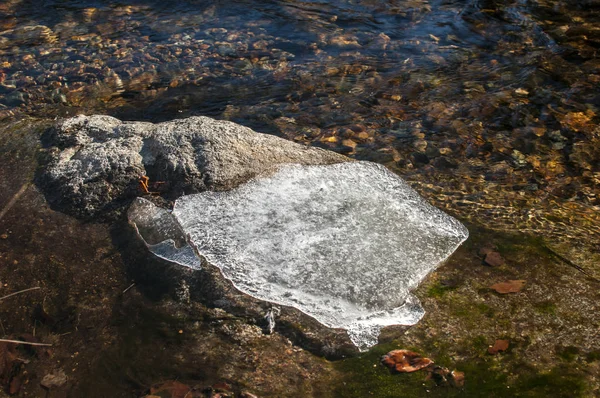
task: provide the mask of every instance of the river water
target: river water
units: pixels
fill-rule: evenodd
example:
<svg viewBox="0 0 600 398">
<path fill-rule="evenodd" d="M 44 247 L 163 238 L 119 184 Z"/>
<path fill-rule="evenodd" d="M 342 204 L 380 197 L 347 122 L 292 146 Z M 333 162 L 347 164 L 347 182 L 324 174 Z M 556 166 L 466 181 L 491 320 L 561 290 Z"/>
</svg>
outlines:
<svg viewBox="0 0 600 398">
<path fill-rule="evenodd" d="M 5 123 L 26 116 L 47 119 L 78 114 L 106 113 L 127 120 L 162 121 L 199 114 L 230 120 L 301 143 L 329 148 L 355 158 L 379 162 L 399 173 L 434 204 L 466 220 L 483 223 L 486 227 L 540 233 L 549 238 L 596 244 L 600 241 L 600 131 L 598 127 L 600 68 L 600 2 L 593 0 L 576 2 L 534 0 L 530 1 L 456 0 L 204 1 L 132 0 L 114 1 L 4 0 L 0 5 L 0 118 Z"/>
</svg>

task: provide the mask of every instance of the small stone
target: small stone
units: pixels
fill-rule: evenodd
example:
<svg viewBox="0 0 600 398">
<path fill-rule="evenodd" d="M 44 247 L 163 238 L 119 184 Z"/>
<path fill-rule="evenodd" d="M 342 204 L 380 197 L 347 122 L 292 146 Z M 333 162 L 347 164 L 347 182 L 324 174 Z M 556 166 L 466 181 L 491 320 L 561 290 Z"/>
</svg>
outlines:
<svg viewBox="0 0 600 398">
<path fill-rule="evenodd" d="M 499 266 L 504 265 L 505 261 L 499 253 L 495 251 L 491 251 L 486 254 L 484 260 L 485 263 L 490 266 Z"/>
<path fill-rule="evenodd" d="M 439 156 L 440 156 L 440 152 L 438 148 L 432 147 L 427 147 L 425 151 L 425 154 L 430 158 L 435 158 Z"/>
<path fill-rule="evenodd" d="M 567 138 L 563 136 L 559 130 L 555 130 L 548 133 L 548 137 L 551 138 L 549 139 L 555 142 L 560 142 L 567 141 Z"/>
<path fill-rule="evenodd" d="M 52 373 L 45 375 L 40 384 L 42 387 L 48 389 L 59 388 L 67 382 L 68 378 L 64 371 L 60 369 Z"/>
<path fill-rule="evenodd" d="M 440 169 L 442 170 L 449 169 L 453 169 L 458 167 L 458 164 L 452 160 L 451 160 L 446 157 L 439 157 L 434 160 L 434 165 L 436 169 Z"/>
<path fill-rule="evenodd" d="M 413 147 L 418 151 L 420 152 L 424 152 L 426 149 L 428 145 L 427 141 L 420 139 L 419 140 L 415 140 L 413 143 Z"/>
<path fill-rule="evenodd" d="M 338 140 L 338 138 L 334 136 L 329 136 L 331 137 L 323 137 L 321 140 L 321 142 L 325 142 L 336 143 Z"/>
<path fill-rule="evenodd" d="M 516 166 L 521 167 L 523 167 L 527 165 L 527 160 L 524 154 L 517 150 L 513 150 L 512 154 L 511 156 Z"/>
<path fill-rule="evenodd" d="M 428 164 L 429 162 L 429 158 L 424 153 L 414 152 L 411 155 L 411 157 L 414 163 L 421 164 Z"/>
<path fill-rule="evenodd" d="M 520 96 L 525 96 L 529 95 L 529 92 L 526 90 L 522 88 L 517 88 L 514 93 Z"/>
<path fill-rule="evenodd" d="M 363 131 L 363 132 L 358 133 L 357 138 L 362 139 L 360 140 L 365 140 L 369 139 L 369 134 L 367 132 Z"/>
<path fill-rule="evenodd" d="M 4 240 L 8 238 L 8 234 L 6 233 L 2 233 L 4 234 L 0 235 L 0 239 L 3 239 Z"/>
</svg>

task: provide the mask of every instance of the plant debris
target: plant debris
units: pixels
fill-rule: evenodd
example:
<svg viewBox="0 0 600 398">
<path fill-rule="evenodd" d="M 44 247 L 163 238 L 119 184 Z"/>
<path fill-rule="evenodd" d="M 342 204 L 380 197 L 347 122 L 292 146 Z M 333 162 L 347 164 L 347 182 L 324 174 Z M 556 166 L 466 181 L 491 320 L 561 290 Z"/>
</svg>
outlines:
<svg viewBox="0 0 600 398">
<path fill-rule="evenodd" d="M 21 362 L 17 357 L 15 349 L 15 345 L 3 342 L 0 342 L 0 381 L 4 390 L 11 395 L 18 393 L 22 382 L 19 375 L 20 374 Z"/>
<path fill-rule="evenodd" d="M 425 358 L 414 352 L 406 350 L 393 350 L 384 355 L 381 360 L 382 363 L 394 371 L 402 373 L 414 372 L 427 367 L 434 363 L 431 359 Z"/>
<path fill-rule="evenodd" d="M 456 370 L 450 371 L 448 368 L 439 366 L 433 366 L 428 374 L 427 378 L 432 380 L 439 386 L 464 387 L 465 373 L 460 371 Z"/>
<path fill-rule="evenodd" d="M 524 280 L 508 280 L 510 281 L 497 283 L 489 287 L 501 294 L 513 293 L 520 292 L 524 286 L 526 281 Z"/>
<path fill-rule="evenodd" d="M 508 349 L 509 345 L 509 341 L 507 340 L 502 340 L 498 339 L 500 340 L 496 340 L 493 346 L 488 347 L 488 353 L 494 355 L 501 351 L 505 351 Z"/>
<path fill-rule="evenodd" d="M 505 262 L 504 258 L 496 251 L 490 251 L 485 254 L 484 260 L 485 264 L 489 265 L 490 266 L 500 266 L 504 264 Z"/>
</svg>

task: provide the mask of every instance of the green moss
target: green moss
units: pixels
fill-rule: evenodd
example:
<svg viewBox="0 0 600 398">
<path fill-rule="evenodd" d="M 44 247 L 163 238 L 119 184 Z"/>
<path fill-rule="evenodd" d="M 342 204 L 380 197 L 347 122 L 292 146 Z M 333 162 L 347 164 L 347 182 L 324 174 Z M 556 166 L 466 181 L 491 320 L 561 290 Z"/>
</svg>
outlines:
<svg viewBox="0 0 600 398">
<path fill-rule="evenodd" d="M 586 361 L 589 362 L 600 361 L 600 350 L 596 350 L 589 352 L 586 356 Z"/>
<path fill-rule="evenodd" d="M 535 304 L 534 305 L 534 309 L 538 312 L 542 314 L 556 315 L 556 305 L 552 302 L 548 300 L 537 303 Z"/>
<path fill-rule="evenodd" d="M 380 357 L 390 350 L 399 348 L 398 343 L 376 347 L 362 356 L 345 360 L 334 364 L 344 377 L 335 388 L 335 396 L 352 398 L 373 397 L 464 397 L 579 397 L 585 395 L 586 390 L 584 377 L 563 367 L 557 367 L 547 372 L 537 372 L 524 364 L 514 364 L 507 368 L 503 366 L 507 363 L 489 355 L 454 363 L 447 357 L 440 361 L 439 354 L 429 355 L 426 348 L 404 347 L 413 350 L 431 358 L 439 365 L 465 372 L 465 385 L 461 388 L 438 386 L 431 380 L 426 380 L 428 373 L 424 370 L 406 374 L 392 373 L 384 366 L 380 364 Z M 482 335 L 473 341 L 474 345 L 482 346 L 485 342 Z"/>
<path fill-rule="evenodd" d="M 576 359 L 580 352 L 578 348 L 573 346 L 569 346 L 565 347 L 557 347 L 556 352 L 558 356 L 559 357 L 565 361 L 570 362 L 572 362 Z"/>
<path fill-rule="evenodd" d="M 471 344 L 475 350 L 475 352 L 486 352 L 487 349 L 489 345 L 489 339 L 485 336 L 480 335 L 473 338 Z"/>
<path fill-rule="evenodd" d="M 434 283 L 428 288 L 427 293 L 427 297 L 435 298 L 439 298 L 443 296 L 448 292 L 456 289 L 456 287 L 452 286 L 447 286 L 443 285 L 439 282 L 435 281 L 437 282 Z"/>
<path fill-rule="evenodd" d="M 475 321 L 483 316 L 488 318 L 492 318 L 496 315 L 496 311 L 491 307 L 485 303 L 477 302 L 473 302 L 469 300 L 454 300 L 451 311 L 454 316 L 462 318 L 468 320 Z"/>
<path fill-rule="evenodd" d="M 516 382 L 515 389 L 516 396 L 523 397 L 580 397 L 585 396 L 586 390 L 586 383 L 583 377 L 569 368 L 563 367 L 556 367 L 548 372 L 534 373 L 521 376 Z"/>
</svg>

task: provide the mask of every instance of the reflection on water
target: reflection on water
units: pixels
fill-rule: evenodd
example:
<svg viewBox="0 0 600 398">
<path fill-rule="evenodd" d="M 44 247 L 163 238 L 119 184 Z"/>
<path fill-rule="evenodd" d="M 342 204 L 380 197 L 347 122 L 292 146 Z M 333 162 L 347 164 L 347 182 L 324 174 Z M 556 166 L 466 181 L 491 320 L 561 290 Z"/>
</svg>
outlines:
<svg viewBox="0 0 600 398">
<path fill-rule="evenodd" d="M 597 52 L 600 45 L 600 2 L 589 0 L 574 4 L 562 1 L 425 0 L 235 1 L 48 1 L 6 0 L 0 4 L 0 117 L 11 119 L 23 114 L 47 117 L 85 113 L 107 113 L 126 119 L 164 120 L 192 115 L 205 115 L 227 119 L 304 143 L 330 148 L 357 158 L 382 162 L 405 176 L 433 202 L 465 218 L 473 218 L 493 228 L 515 228 L 600 242 L 598 185 L 600 181 L 600 130 L 598 124 L 600 61 Z"/>
</svg>

